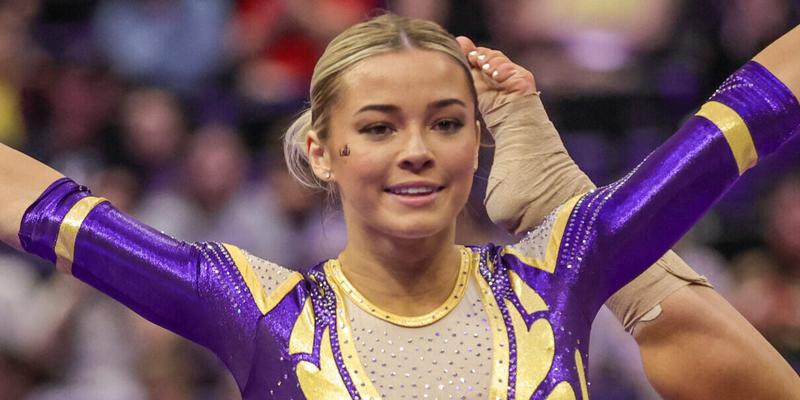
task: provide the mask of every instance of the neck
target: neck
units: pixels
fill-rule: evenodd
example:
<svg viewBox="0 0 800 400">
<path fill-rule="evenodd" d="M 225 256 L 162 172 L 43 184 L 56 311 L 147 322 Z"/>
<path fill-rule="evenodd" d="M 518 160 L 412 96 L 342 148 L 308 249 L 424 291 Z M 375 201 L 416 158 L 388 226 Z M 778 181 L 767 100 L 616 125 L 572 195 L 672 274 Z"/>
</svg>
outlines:
<svg viewBox="0 0 800 400">
<path fill-rule="evenodd" d="M 450 295 L 455 285 L 459 268 L 461 255 L 455 243 L 455 223 L 453 226 L 433 236 L 417 239 L 400 239 L 372 232 L 366 232 L 348 228 L 348 244 L 339 257 L 343 272 L 352 285 L 373 304 L 392 313 L 405 316 L 417 316 L 430 312 L 442 304 Z"/>
</svg>

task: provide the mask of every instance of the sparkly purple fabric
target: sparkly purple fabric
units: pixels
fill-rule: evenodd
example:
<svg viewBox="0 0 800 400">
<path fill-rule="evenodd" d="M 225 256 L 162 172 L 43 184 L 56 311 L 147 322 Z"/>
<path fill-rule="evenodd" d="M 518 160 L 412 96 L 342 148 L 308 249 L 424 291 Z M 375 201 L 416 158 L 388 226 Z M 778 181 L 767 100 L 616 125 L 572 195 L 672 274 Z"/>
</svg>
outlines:
<svg viewBox="0 0 800 400">
<path fill-rule="evenodd" d="M 550 370 L 531 398 L 544 399 L 562 380 L 570 383 L 578 399 L 582 398 L 574 351 L 587 355 L 590 324 L 606 299 L 658 259 L 736 180 L 739 170 L 722 132 L 705 118 L 693 117 L 672 137 L 625 178 L 582 196 L 567 220 L 553 274 L 527 265 L 511 253 L 501 255 L 501 247 L 488 245 L 472 248 L 480 253 L 478 271 L 491 289 L 505 323 L 509 341 L 509 398 L 515 398 L 514 383 L 527 378 L 516 371 L 522 349 L 516 349 L 516 335 L 508 307 L 513 306 L 528 326 L 543 317 L 552 325 L 555 343 L 554 356 Z M 329 329 L 333 355 L 340 375 L 353 399 L 359 396 L 342 358 L 336 321 L 337 303 L 333 290 L 329 286 L 320 263 L 266 315 L 261 314 L 230 255 L 219 243 L 184 243 L 145 226 L 114 209 L 109 203 L 101 203 L 89 213 L 77 235 L 73 266 L 75 276 L 100 289 L 152 321 L 211 349 L 226 363 L 239 385 L 244 399 L 304 399 L 294 368 L 300 360 L 319 365 L 323 330 Z M 749 125 L 760 156 L 768 154 L 797 132 L 800 109 L 788 90 L 760 66 L 751 62 L 725 83 L 713 98 L 735 108 Z M 54 261 L 53 249 L 63 216 L 80 199 L 89 195 L 88 190 L 65 178 L 54 183 L 25 213 L 19 235 L 25 250 Z M 313 353 L 288 354 L 291 330 L 307 298 L 311 298 L 315 319 Z M 511 286 L 508 271 L 513 271 L 547 303 L 547 310 L 528 314 Z"/>
<path fill-rule="evenodd" d="M 716 125 L 702 117 L 693 117 L 672 137 L 649 156 L 629 174 L 615 183 L 599 188 L 583 196 L 574 207 L 568 219 L 560 245 L 556 268 L 553 274 L 526 265 L 511 253 L 498 258 L 494 271 L 484 270 L 482 261 L 481 273 L 490 284 L 506 319 L 507 313 L 501 300 L 508 297 L 522 314 L 526 315 L 509 286 L 506 270 L 512 269 L 539 294 L 548 306 L 544 316 L 553 326 L 555 337 L 555 355 L 549 375 L 532 396 L 536 399 L 543 399 L 558 382 L 566 380 L 575 388 L 579 388 L 573 351 L 578 348 L 584 355 L 588 349 L 589 330 L 594 317 L 607 298 L 642 272 L 666 252 L 739 177 L 738 167 L 725 137 Z M 760 65 L 751 62 L 728 80 L 713 98 L 737 110 L 750 127 L 760 157 L 766 156 L 799 132 L 800 110 L 794 97 L 788 89 Z M 488 257 L 497 257 L 497 248 L 481 249 Z M 513 326 L 506 320 L 510 343 L 514 342 Z M 511 367 L 517 362 L 516 349 L 511 348 Z M 525 318 L 528 325 L 541 316 L 530 315 Z"/>
<path fill-rule="evenodd" d="M 315 350 L 316 357 L 302 354 L 289 355 L 288 351 L 291 331 L 313 286 L 304 281 L 298 284 L 274 309 L 260 319 L 257 328 L 255 344 L 255 351 L 249 376 L 243 381 L 239 381 L 243 399 L 304 399 L 295 372 L 295 368 L 298 362 L 302 360 L 309 361 L 319 365 L 319 347 L 322 331 L 317 334 Z M 317 309 L 315 304 L 315 314 Z"/>
<path fill-rule="evenodd" d="M 789 139 L 800 124 L 800 105 L 795 97 L 788 88 L 763 66 L 751 60 L 735 73 L 725 80 L 718 90 L 712 95 L 711 100 L 722 102 L 732 108 L 743 118 L 751 133 L 759 158 L 770 154 Z"/>
<path fill-rule="evenodd" d="M 261 315 L 229 254 L 217 243 L 191 244 L 179 241 L 141 224 L 104 202 L 93 209 L 84 221 L 77 236 L 72 271 L 75 276 L 121 302 L 149 320 L 211 349 L 224 361 L 242 387 L 247 384 L 256 348 L 256 335 Z M 54 261 L 53 246 L 61 221 L 66 213 L 79 199 L 89 195 L 88 189 L 64 178 L 52 185 L 26 212 L 21 226 L 20 235 L 25 250 Z"/>
<path fill-rule="evenodd" d="M 581 270 L 577 268 L 559 269 L 553 274 L 527 265 L 513 255 L 507 254 L 500 256 L 501 247 L 490 245 L 473 248 L 480 252 L 479 272 L 491 288 L 504 319 L 509 338 L 509 399 L 515 398 L 515 384 L 517 380 L 525 380 L 526 376 L 518 376 L 516 370 L 518 359 L 514 329 L 505 300 L 509 300 L 523 318 L 528 328 L 537 320 L 541 318 L 547 319 L 553 328 L 555 343 L 555 351 L 550 371 L 534 393 L 532 399 L 543 399 L 552 392 L 556 385 L 563 381 L 569 382 L 580 399 L 580 386 L 573 351 L 578 350 L 585 355 L 588 350 L 589 329 L 593 318 L 584 313 L 584 308 L 579 295 L 577 299 L 572 288 Z M 511 287 L 508 272 L 512 270 L 539 294 L 548 306 L 548 310 L 528 313 Z M 495 268 L 489 269 L 490 263 Z"/>
</svg>

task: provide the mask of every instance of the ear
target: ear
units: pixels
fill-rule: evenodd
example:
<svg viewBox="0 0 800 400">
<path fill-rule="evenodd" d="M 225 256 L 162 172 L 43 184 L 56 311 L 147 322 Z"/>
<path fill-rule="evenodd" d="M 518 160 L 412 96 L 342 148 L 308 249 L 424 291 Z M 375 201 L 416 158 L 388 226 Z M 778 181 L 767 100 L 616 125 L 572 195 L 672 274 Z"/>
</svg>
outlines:
<svg viewBox="0 0 800 400">
<path fill-rule="evenodd" d="M 476 127 L 475 125 L 476 133 L 476 144 L 474 158 L 474 171 L 477 171 L 479 163 L 479 159 L 481 134 L 481 124 L 479 120 L 476 120 Z"/>
<path fill-rule="evenodd" d="M 310 130 L 306 136 L 306 147 L 309 163 L 315 175 L 322 181 L 328 181 L 332 180 L 330 153 L 320 139 L 316 131 Z"/>
</svg>

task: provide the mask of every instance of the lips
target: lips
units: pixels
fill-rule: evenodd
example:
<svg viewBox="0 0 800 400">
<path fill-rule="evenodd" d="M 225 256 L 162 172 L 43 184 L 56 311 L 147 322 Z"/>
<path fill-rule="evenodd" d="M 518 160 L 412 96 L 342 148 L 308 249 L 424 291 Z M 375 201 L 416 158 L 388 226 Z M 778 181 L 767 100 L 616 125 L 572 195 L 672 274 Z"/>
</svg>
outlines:
<svg viewBox="0 0 800 400">
<path fill-rule="evenodd" d="M 384 189 L 385 192 L 402 196 L 426 196 L 443 190 L 446 186 L 429 183 L 404 183 L 406 184 L 394 185 Z"/>
<path fill-rule="evenodd" d="M 427 182 L 413 182 L 390 186 L 384 189 L 385 192 L 390 194 L 391 198 L 406 207 L 416 208 L 429 206 L 435 202 L 439 192 L 446 188 L 445 186 Z"/>
</svg>

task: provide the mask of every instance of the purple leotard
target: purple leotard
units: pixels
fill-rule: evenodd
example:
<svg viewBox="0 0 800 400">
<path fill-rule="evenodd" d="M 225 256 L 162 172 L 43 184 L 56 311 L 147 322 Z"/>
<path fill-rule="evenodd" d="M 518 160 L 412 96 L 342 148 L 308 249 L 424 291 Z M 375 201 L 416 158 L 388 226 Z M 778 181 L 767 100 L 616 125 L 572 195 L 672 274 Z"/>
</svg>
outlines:
<svg viewBox="0 0 800 400">
<path fill-rule="evenodd" d="M 477 320 L 492 338 L 492 349 L 480 357 L 454 357 L 457 363 L 473 363 L 488 368 L 484 387 L 463 385 L 463 398 L 587 398 L 585 372 L 590 324 L 605 300 L 665 253 L 738 178 L 744 171 L 798 133 L 800 106 L 789 90 L 761 65 L 751 61 L 726 81 L 705 106 L 672 137 L 623 179 L 571 200 L 555 211 L 544 225 L 514 246 L 487 245 L 464 248 L 464 272 L 480 296 Z M 53 183 L 25 213 L 19 235 L 25 250 L 50 260 L 149 319 L 214 351 L 230 369 L 246 399 L 377 398 L 387 393 L 436 397 L 436 387 L 415 384 L 399 389 L 383 383 L 380 367 L 366 368 L 371 350 L 353 330 L 355 306 L 389 323 L 402 324 L 367 307 L 341 277 L 335 260 L 321 263 L 304 274 L 290 273 L 278 285 L 267 289 L 254 261 L 234 246 L 212 243 L 184 243 L 138 223 L 66 178 Z M 459 320 L 446 322 L 447 307 L 429 323 L 459 325 Z"/>
</svg>

